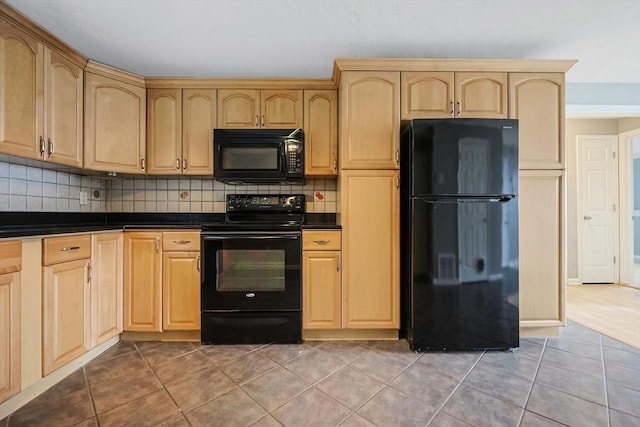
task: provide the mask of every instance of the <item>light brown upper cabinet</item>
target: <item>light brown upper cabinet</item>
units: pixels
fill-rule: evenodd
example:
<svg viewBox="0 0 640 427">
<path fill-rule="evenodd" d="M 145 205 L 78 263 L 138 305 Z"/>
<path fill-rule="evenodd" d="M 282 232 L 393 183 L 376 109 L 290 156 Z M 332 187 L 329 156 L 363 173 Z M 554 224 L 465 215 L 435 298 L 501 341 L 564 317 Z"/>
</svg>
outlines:
<svg viewBox="0 0 640 427">
<path fill-rule="evenodd" d="M 336 90 L 304 90 L 304 121 L 305 143 L 305 176 L 337 176 L 338 126 L 338 103 Z"/>
<path fill-rule="evenodd" d="M 181 174 L 190 175 L 211 175 L 213 171 L 213 150 L 212 137 L 213 129 L 216 125 L 216 91 L 205 89 L 147 89 L 147 173 L 169 175 Z"/>
<path fill-rule="evenodd" d="M 340 120 L 339 140 L 340 144 L 340 169 L 399 169 L 400 97 L 400 72 L 344 71 L 341 76 L 339 92 Z"/>
<path fill-rule="evenodd" d="M 402 72 L 401 80 L 402 94 L 402 104 L 401 113 L 402 119 L 425 118 L 507 118 L 507 73 L 497 72 Z"/>
<path fill-rule="evenodd" d="M 564 73 L 509 73 L 510 118 L 515 118 L 519 120 L 519 169 L 563 169 L 564 162 Z"/>
<path fill-rule="evenodd" d="M 15 27 L 0 19 L 0 152 L 23 157 L 42 160 L 82 168 L 82 143 L 83 119 L 82 115 L 83 89 L 83 69 L 58 53 L 45 46 Z"/>
<path fill-rule="evenodd" d="M 85 149 L 84 168 L 94 170 L 138 174 L 144 174 L 146 169 L 145 151 L 146 103 L 145 88 L 128 83 L 118 78 L 113 78 L 87 71 L 85 77 Z"/>
<path fill-rule="evenodd" d="M 218 94 L 218 128 L 303 128 L 303 90 L 229 89 L 219 89 Z"/>
</svg>

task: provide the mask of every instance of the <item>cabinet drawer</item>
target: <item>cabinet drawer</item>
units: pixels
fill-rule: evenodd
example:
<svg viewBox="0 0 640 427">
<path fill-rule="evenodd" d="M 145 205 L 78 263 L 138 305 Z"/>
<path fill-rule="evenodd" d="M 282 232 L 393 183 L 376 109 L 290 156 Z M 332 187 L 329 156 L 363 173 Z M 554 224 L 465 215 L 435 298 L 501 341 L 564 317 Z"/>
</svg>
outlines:
<svg viewBox="0 0 640 427">
<path fill-rule="evenodd" d="M 21 270 L 21 241 L 17 240 L 13 240 L 11 241 L 0 241 L 0 274 L 16 272 Z"/>
<path fill-rule="evenodd" d="M 163 232 L 163 251 L 200 251 L 200 231 L 181 231 L 179 232 Z"/>
<path fill-rule="evenodd" d="M 322 231 L 303 231 L 303 250 L 341 250 L 341 232 L 338 230 L 332 230 L 328 231 L 324 230 Z"/>
<path fill-rule="evenodd" d="M 43 265 L 49 265 L 91 257 L 91 237 L 88 235 L 71 236 L 67 237 L 49 238 L 43 240 Z"/>
</svg>

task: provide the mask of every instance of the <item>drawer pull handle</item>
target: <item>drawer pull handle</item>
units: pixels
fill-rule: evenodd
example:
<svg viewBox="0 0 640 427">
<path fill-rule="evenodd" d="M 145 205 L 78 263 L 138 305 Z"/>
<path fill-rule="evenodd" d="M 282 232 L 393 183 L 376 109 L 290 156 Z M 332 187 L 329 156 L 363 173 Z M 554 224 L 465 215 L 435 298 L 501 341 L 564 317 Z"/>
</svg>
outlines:
<svg viewBox="0 0 640 427">
<path fill-rule="evenodd" d="M 329 240 L 314 240 L 312 241 L 320 245 L 326 245 L 331 241 Z"/>
<path fill-rule="evenodd" d="M 200 272 L 201 270 L 201 260 L 200 256 L 197 256 L 197 271 Z"/>
<path fill-rule="evenodd" d="M 186 244 L 191 243 L 191 240 L 173 240 L 173 243 L 182 245 Z"/>
<path fill-rule="evenodd" d="M 64 247 L 60 248 L 60 251 L 63 252 L 71 251 L 80 249 L 80 246 L 73 246 L 69 247 Z"/>
</svg>

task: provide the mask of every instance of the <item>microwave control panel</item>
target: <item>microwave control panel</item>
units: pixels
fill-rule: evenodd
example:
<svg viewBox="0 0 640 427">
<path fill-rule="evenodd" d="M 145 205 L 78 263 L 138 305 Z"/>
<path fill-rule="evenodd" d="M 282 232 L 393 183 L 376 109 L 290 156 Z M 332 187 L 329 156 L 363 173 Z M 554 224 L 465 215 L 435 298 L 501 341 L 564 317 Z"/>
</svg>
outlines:
<svg viewBox="0 0 640 427">
<path fill-rule="evenodd" d="M 302 150 L 302 143 L 299 141 L 287 141 L 287 173 L 291 174 L 300 173 L 302 172 L 302 167 L 303 167 L 301 154 Z"/>
</svg>

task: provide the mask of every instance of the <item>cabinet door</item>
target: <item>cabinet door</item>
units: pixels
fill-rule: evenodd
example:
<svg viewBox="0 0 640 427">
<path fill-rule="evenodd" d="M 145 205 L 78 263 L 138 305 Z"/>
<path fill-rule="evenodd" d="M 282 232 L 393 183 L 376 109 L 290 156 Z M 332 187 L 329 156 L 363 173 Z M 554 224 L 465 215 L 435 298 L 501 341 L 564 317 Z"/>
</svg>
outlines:
<svg viewBox="0 0 640 427">
<path fill-rule="evenodd" d="M 155 331 L 160 332 L 162 327 L 162 298 L 161 287 L 162 279 L 161 232 L 131 232 L 124 235 L 125 246 L 124 253 L 125 258 L 124 269 L 124 331 Z"/>
<path fill-rule="evenodd" d="M 252 89 L 240 90 L 230 90 L 222 89 L 218 91 L 218 113 L 217 128 L 258 128 L 260 125 L 260 91 Z"/>
<path fill-rule="evenodd" d="M 147 89 L 147 96 L 147 173 L 169 175 L 181 174 L 182 168 L 182 97 L 181 89 Z"/>
<path fill-rule="evenodd" d="M 564 73 L 509 73 L 510 117 L 519 119 L 519 168 L 524 169 L 563 169 L 564 162 Z"/>
<path fill-rule="evenodd" d="M 562 205 L 563 171 L 553 171 L 521 171 L 519 175 L 519 258 L 520 312 L 521 326 L 545 327 L 560 326 L 564 318 L 564 275 L 563 248 L 565 243 L 563 239 Z"/>
<path fill-rule="evenodd" d="M 118 232 L 91 235 L 91 264 L 92 268 L 91 287 L 91 342 L 92 348 L 118 334 L 123 331 L 123 233 Z"/>
<path fill-rule="evenodd" d="M 163 257 L 163 330 L 200 330 L 200 252 L 164 252 Z"/>
<path fill-rule="evenodd" d="M 0 317 L 0 402 L 4 401 L 15 394 L 20 391 L 21 348 L 20 327 L 20 321 L 21 317 L 20 310 L 20 272 L 14 272 L 16 273 L 0 274 L 0 313 L 3 313 Z"/>
<path fill-rule="evenodd" d="M 335 329 L 341 327 L 341 294 L 340 251 L 303 251 L 303 329 Z"/>
<path fill-rule="evenodd" d="M 42 159 L 41 142 L 43 135 L 43 124 L 42 120 L 43 104 L 43 45 L 5 21 L 0 18 L 0 152 L 23 157 L 37 159 Z"/>
<path fill-rule="evenodd" d="M 47 161 L 81 168 L 83 159 L 83 70 L 59 54 L 45 47 L 44 56 L 44 88 L 44 135 L 46 139 L 46 150 L 45 157 Z"/>
<path fill-rule="evenodd" d="M 507 73 L 479 72 L 455 72 L 456 98 L 456 109 L 455 116 L 463 118 L 507 118 L 508 114 L 507 105 Z"/>
<path fill-rule="evenodd" d="M 261 90 L 261 102 L 260 106 L 261 116 L 260 120 L 262 128 L 274 128 L 278 129 L 295 128 L 303 128 L 303 90 Z"/>
<path fill-rule="evenodd" d="M 83 259 L 44 267 L 43 314 L 43 375 L 47 375 L 88 351 L 90 344 L 90 286 L 88 278 L 89 259 Z"/>
<path fill-rule="evenodd" d="M 400 117 L 399 113 L 400 99 L 400 72 L 380 72 L 351 71 L 342 73 L 339 96 L 340 108 L 340 169 L 399 169 L 399 149 Z"/>
<path fill-rule="evenodd" d="M 346 328 L 399 328 L 399 191 L 398 187 L 399 175 L 398 171 L 353 171 L 347 170 L 340 173 L 342 191 L 341 196 L 342 253 L 345 261 L 342 274 L 342 326 Z"/>
<path fill-rule="evenodd" d="M 449 118 L 454 116 L 454 72 L 401 72 L 401 98 L 402 102 L 401 115 L 402 119 L 429 118 Z"/>
<path fill-rule="evenodd" d="M 213 130 L 216 126 L 217 118 L 216 89 L 183 89 L 183 100 L 182 111 L 183 115 L 182 144 L 183 174 L 188 175 L 213 175 Z"/>
<path fill-rule="evenodd" d="M 304 99 L 305 167 L 305 176 L 337 176 L 337 134 L 338 130 L 337 125 L 338 115 L 337 92 L 333 90 L 304 90 Z"/>
<path fill-rule="evenodd" d="M 140 174 L 145 172 L 145 152 L 146 102 L 145 89 L 113 79 L 88 72 L 85 75 L 85 152 L 84 167 L 93 170 Z"/>
</svg>

